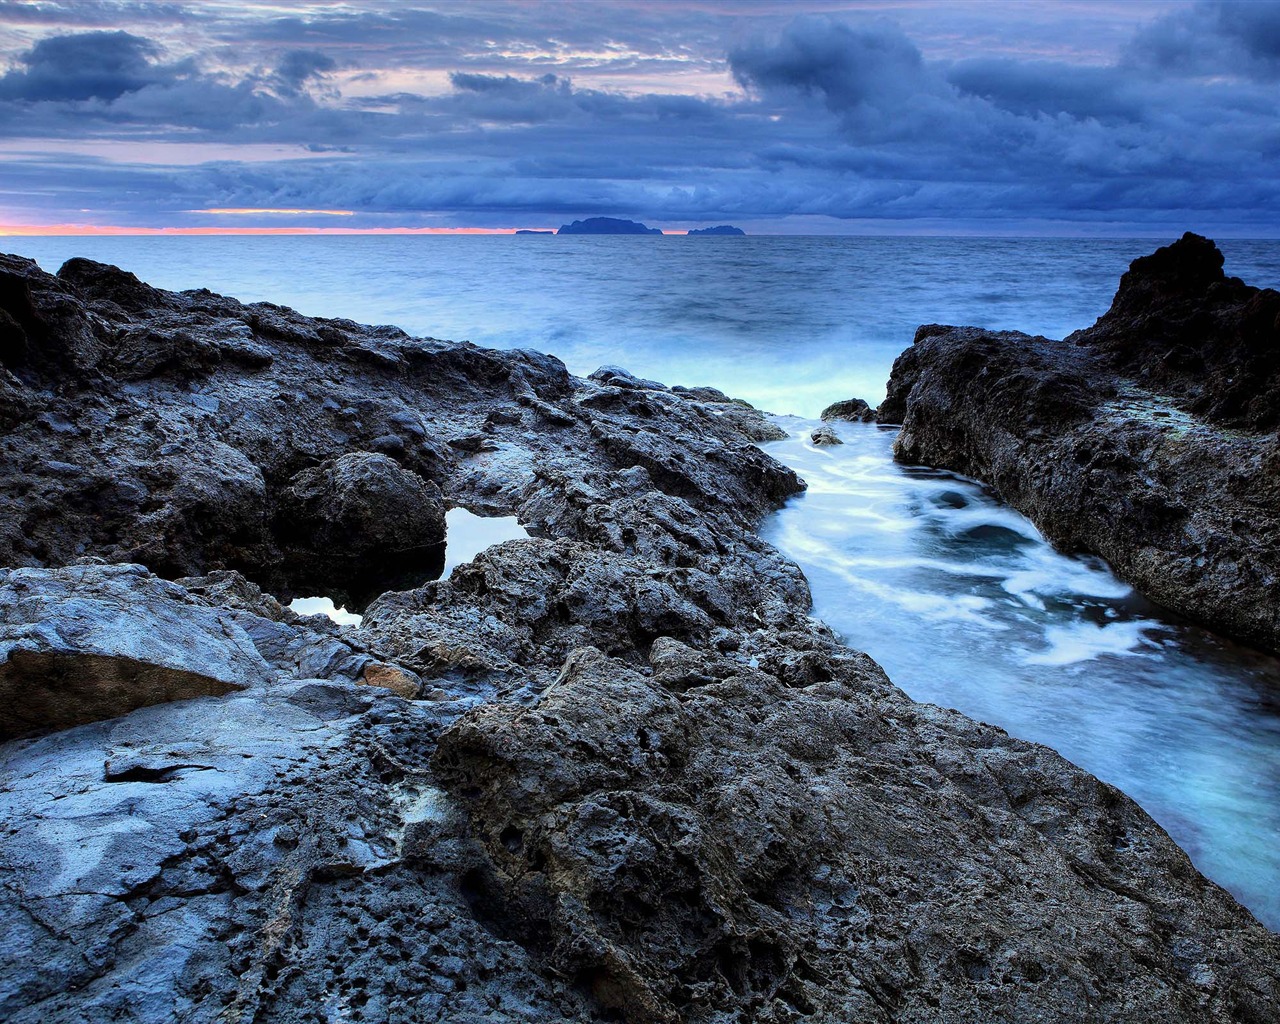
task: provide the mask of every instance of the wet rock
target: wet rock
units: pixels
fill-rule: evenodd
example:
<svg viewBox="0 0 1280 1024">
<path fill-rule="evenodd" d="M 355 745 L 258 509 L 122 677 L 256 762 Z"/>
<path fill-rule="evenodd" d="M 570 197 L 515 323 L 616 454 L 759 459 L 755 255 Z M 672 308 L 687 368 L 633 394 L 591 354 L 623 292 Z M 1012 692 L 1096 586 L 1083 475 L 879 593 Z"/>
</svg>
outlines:
<svg viewBox="0 0 1280 1024">
<path fill-rule="evenodd" d="M 1064 550 L 1098 553 L 1126 580 L 1160 604 L 1229 636 L 1274 651 L 1280 650 L 1280 489 L 1278 444 L 1264 395 L 1273 393 L 1266 354 L 1280 348 L 1246 329 L 1246 310 L 1273 301 L 1264 293 L 1222 276 L 1220 252 L 1208 241 L 1191 235 L 1131 265 L 1110 311 L 1089 329 L 1060 342 L 1013 333 L 930 325 L 919 328 L 914 345 L 896 360 L 879 421 L 903 423 L 894 451 L 901 461 L 938 466 L 983 479 Z M 1190 342 L 1195 334 L 1200 370 L 1155 369 L 1156 354 Z"/>
<path fill-rule="evenodd" d="M 813 444 L 820 446 L 831 446 L 840 445 L 844 443 L 836 432 L 829 426 L 822 426 L 812 431 L 810 435 L 810 439 Z"/>
<path fill-rule="evenodd" d="M 875 422 L 875 410 L 864 400 L 856 398 L 836 402 L 826 407 L 822 412 L 820 418 L 825 421 L 836 420 L 844 420 L 854 422 Z"/>
<path fill-rule="evenodd" d="M 137 1021 L 308 1020 L 317 1012 L 405 1024 L 423 1020 L 591 1020 L 584 998 L 542 974 L 522 947 L 495 940 L 469 905 L 464 879 L 474 863 L 452 800 L 435 786 L 420 751 L 432 749 L 441 706 L 380 697 L 376 688 L 300 680 L 271 689 L 232 694 L 219 700 L 155 706 L 123 718 L 23 743 L 0 745 L 0 872 L 22 885 L 1 887 L 0 1017 L 15 1024 L 127 1019 Z M 53 780 L 69 798 L 51 802 L 48 788 Z"/>
</svg>

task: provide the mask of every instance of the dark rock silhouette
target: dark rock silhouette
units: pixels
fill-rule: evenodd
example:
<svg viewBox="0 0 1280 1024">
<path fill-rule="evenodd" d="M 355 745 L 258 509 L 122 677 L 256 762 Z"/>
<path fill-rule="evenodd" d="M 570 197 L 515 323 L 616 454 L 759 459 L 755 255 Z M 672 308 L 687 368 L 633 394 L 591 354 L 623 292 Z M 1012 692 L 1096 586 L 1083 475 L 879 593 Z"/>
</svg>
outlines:
<svg viewBox="0 0 1280 1024">
<path fill-rule="evenodd" d="M 1095 325 L 1060 342 L 1013 333 L 929 325 L 918 330 L 914 346 L 898 357 L 878 419 L 904 424 L 894 450 L 902 461 L 940 466 L 982 479 L 1036 523 L 1059 548 L 1099 553 L 1125 579 L 1157 602 L 1220 632 L 1273 651 L 1280 650 L 1280 446 L 1276 434 L 1279 295 L 1222 276 L 1222 257 L 1212 242 L 1191 234 L 1130 265 L 1111 308 Z"/>
<path fill-rule="evenodd" d="M 587 235 L 663 235 L 661 229 L 648 227 L 641 223 L 627 220 L 604 217 L 594 217 L 572 222 L 559 228 L 557 234 L 570 235 L 574 234 Z"/>
<path fill-rule="evenodd" d="M 688 230 L 687 234 L 693 236 L 699 235 L 710 236 L 745 236 L 746 232 L 739 228 L 729 225 L 721 225 L 719 226 Z"/>
<path fill-rule="evenodd" d="M 1114 369 L 1165 393 L 1183 409 L 1216 423 L 1251 430 L 1274 430 L 1280 426 L 1280 291 L 1253 287 L 1223 273 L 1223 256 L 1211 240 L 1188 232 L 1178 241 L 1134 262 L 1121 281 L 1110 309 L 1093 326 L 1070 336 L 1066 341 L 1101 352 Z"/>
<path fill-rule="evenodd" d="M 866 401 L 856 398 L 834 402 L 821 412 L 820 418 L 825 421 L 842 420 L 853 422 L 873 422 L 876 417 L 876 411 Z"/>
<path fill-rule="evenodd" d="M 513 234 L 520 235 L 553 235 L 557 233 L 552 230 L 528 229 L 517 229 Z"/>
</svg>

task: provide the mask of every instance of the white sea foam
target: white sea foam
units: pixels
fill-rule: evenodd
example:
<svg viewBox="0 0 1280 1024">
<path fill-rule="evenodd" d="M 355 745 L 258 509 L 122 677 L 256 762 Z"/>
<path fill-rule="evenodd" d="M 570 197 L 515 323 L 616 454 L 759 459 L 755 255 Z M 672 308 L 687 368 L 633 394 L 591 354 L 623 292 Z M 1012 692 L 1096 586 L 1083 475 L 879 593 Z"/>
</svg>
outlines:
<svg viewBox="0 0 1280 1024">
<path fill-rule="evenodd" d="M 363 616 L 349 612 L 345 607 L 336 607 L 333 601 L 328 597 L 306 597 L 293 600 L 288 606 L 291 610 L 300 615 L 311 615 L 322 614 L 342 625 L 348 625 L 361 626 Z"/>
<path fill-rule="evenodd" d="M 1022 661 L 1028 665 L 1053 666 L 1065 666 L 1088 661 L 1104 656 L 1133 656 L 1153 646 L 1147 638 L 1147 633 L 1158 628 L 1159 624 L 1151 621 L 1135 621 L 1098 624 L 1085 621 L 1075 621 L 1067 624 L 1047 626 L 1044 630 L 1045 649 L 1025 654 Z"/>
<path fill-rule="evenodd" d="M 791 421 L 792 438 L 767 447 L 806 478 L 810 488 L 767 522 L 764 536 L 801 565 L 810 581 L 816 611 L 852 646 L 869 652 L 909 694 L 1003 726 L 1016 735 L 1049 745 L 1135 797 L 1191 852 L 1197 862 L 1272 923 L 1280 923 L 1280 901 L 1273 889 L 1280 867 L 1280 721 L 1257 694 L 1280 693 L 1280 665 L 1265 659 L 1253 670 L 1197 633 L 1168 623 L 1098 559 L 1055 552 L 1028 520 L 999 502 L 979 483 L 935 470 L 898 466 L 891 460 L 892 433 L 856 424 L 840 425 L 844 445 L 818 450 L 806 443 L 812 421 Z"/>
</svg>

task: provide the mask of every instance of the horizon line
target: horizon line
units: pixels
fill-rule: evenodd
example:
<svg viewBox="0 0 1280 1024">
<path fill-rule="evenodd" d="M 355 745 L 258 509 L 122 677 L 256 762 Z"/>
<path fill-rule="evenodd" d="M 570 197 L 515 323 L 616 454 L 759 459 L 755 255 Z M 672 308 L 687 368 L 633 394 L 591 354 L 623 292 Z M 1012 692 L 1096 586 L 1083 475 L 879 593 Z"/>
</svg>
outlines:
<svg viewBox="0 0 1280 1024">
<path fill-rule="evenodd" d="M 521 231 L 558 235 L 556 228 L 502 227 L 407 227 L 229 226 L 141 226 L 65 223 L 41 225 L 0 223 L 0 238 L 44 237 L 323 236 L 457 236 L 480 235 L 509 236 Z M 878 237 L 1103 240 L 1147 240 L 1179 237 L 1184 229 L 1166 228 L 1135 228 L 1104 234 L 1078 231 L 1046 232 L 1042 229 L 1003 231 L 963 229 L 946 231 L 932 225 L 928 228 L 913 231 L 893 230 L 878 232 L 859 231 L 843 232 L 765 231 L 748 232 L 747 237 Z M 1201 228 L 1197 233 L 1222 240 L 1280 241 L 1280 234 L 1259 234 Z M 662 230 L 665 236 L 686 237 L 686 230 Z M 603 234 L 577 237 L 634 237 L 629 235 Z"/>
<path fill-rule="evenodd" d="M 170 226 L 160 227 L 64 223 L 45 225 L 15 224 L 0 224 L 0 237 L 138 236 L 273 235 L 390 235 L 512 234 L 519 230 L 555 230 L 544 229 L 462 227 L 366 227 L 262 226 Z"/>
</svg>

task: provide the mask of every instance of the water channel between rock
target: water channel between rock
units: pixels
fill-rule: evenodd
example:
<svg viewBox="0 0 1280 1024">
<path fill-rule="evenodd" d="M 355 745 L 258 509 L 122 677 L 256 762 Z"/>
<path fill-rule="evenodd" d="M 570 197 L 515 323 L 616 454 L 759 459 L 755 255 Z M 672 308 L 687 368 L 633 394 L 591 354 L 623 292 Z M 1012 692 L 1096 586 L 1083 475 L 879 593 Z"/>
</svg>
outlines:
<svg viewBox="0 0 1280 1024">
<path fill-rule="evenodd" d="M 762 535 L 803 567 L 812 586 L 815 610 L 851 646 L 868 652 L 912 698 L 953 708 L 1051 748 L 1135 798 L 1191 856 L 1198 868 L 1229 890 L 1273 930 L 1280 926 L 1280 662 L 1188 625 L 1142 598 L 1097 559 L 1054 552 L 1031 523 L 973 480 L 936 470 L 893 463 L 891 447 L 896 430 L 864 424 L 835 423 L 844 445 L 818 448 L 808 438 L 818 422 L 789 417 L 778 420 L 793 436 L 763 447 L 802 475 L 810 487 L 767 521 Z"/>
</svg>

